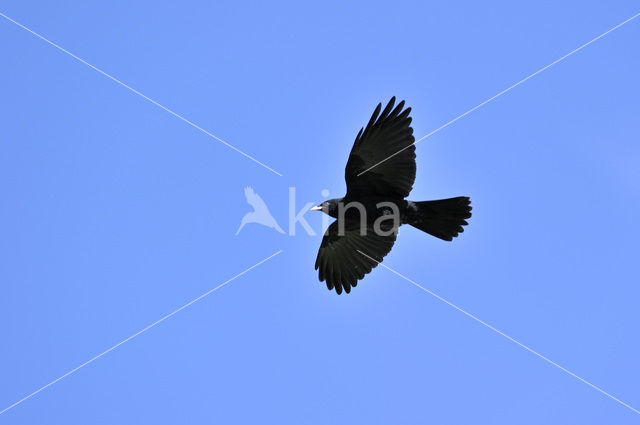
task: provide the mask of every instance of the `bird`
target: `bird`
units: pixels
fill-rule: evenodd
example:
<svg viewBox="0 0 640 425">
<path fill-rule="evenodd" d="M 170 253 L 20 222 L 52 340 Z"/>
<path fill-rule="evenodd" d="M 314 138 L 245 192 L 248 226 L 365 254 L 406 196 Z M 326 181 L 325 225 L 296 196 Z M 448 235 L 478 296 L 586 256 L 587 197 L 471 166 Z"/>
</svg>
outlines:
<svg viewBox="0 0 640 425">
<path fill-rule="evenodd" d="M 271 214 L 265 203 L 259 195 L 250 187 L 246 187 L 244 191 L 247 202 L 253 207 L 254 211 L 248 213 L 242 218 L 240 226 L 235 234 L 238 235 L 246 223 L 257 223 L 274 229 L 283 234 L 285 233 Z"/>
<path fill-rule="evenodd" d="M 382 111 L 382 102 L 377 105 L 366 127 L 360 129 L 349 155 L 345 170 L 346 194 L 343 198 L 330 199 L 310 209 L 316 211 L 321 211 L 336 219 L 326 230 L 319 248 L 315 264 L 321 282 L 325 281 L 328 290 L 335 290 L 337 294 L 350 293 L 352 288 L 378 265 L 391 250 L 396 240 L 398 229 L 402 224 L 407 224 L 445 241 L 450 241 L 463 232 L 471 213 L 470 197 L 464 196 L 437 200 L 417 202 L 406 200 L 412 189 L 416 175 L 415 149 L 410 106 L 406 110 L 404 100 L 394 107 L 396 99 L 394 95 Z"/>
</svg>

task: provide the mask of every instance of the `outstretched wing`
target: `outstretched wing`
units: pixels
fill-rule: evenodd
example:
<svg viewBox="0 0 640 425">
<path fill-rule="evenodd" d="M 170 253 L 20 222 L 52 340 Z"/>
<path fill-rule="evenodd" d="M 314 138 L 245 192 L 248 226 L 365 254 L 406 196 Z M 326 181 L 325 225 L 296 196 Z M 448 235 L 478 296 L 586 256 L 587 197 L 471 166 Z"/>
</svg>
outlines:
<svg viewBox="0 0 640 425">
<path fill-rule="evenodd" d="M 405 102 L 401 102 L 393 109 L 395 98 L 394 96 L 380 114 L 381 104 L 377 106 L 366 128 L 360 130 L 352 148 L 346 167 L 345 176 L 347 187 L 347 197 L 351 197 L 367 195 L 378 195 L 404 198 L 409 195 L 415 179 L 416 173 L 415 152 L 413 130 L 410 126 L 412 120 L 409 116 L 411 108 L 403 110 Z"/>
<path fill-rule="evenodd" d="M 367 226 L 365 235 L 361 235 L 360 222 L 346 222 L 343 235 L 339 234 L 339 222 L 335 221 L 328 228 L 321 243 L 315 265 L 315 269 L 319 271 L 319 281 L 325 281 L 329 290 L 334 289 L 340 295 L 343 290 L 347 293 L 357 285 L 357 281 L 364 278 L 390 251 L 395 241 L 397 233 L 397 228 L 386 228 L 385 235 L 376 233 L 372 227 Z"/>
<path fill-rule="evenodd" d="M 268 208 L 260 196 L 253 191 L 252 187 L 245 187 L 245 196 L 248 203 L 253 207 L 255 211 L 259 211 L 262 212 L 266 210 L 268 213 Z"/>
</svg>

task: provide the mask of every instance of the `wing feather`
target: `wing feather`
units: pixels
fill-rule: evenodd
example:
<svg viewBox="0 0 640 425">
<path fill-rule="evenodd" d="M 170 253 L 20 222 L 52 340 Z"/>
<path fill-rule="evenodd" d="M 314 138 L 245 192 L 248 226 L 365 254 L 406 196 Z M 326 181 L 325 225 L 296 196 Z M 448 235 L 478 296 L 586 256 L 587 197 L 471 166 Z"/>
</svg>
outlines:
<svg viewBox="0 0 640 425">
<path fill-rule="evenodd" d="M 352 148 L 345 171 L 345 178 L 347 185 L 347 197 L 354 197 L 371 195 L 397 197 L 406 197 L 410 192 L 414 183 L 416 174 L 415 153 L 413 130 L 410 126 L 412 120 L 409 116 L 411 108 L 403 109 L 406 103 L 402 100 L 394 109 L 395 97 L 393 97 L 382 111 L 382 104 L 378 104 L 366 127 L 360 130 Z"/>
<path fill-rule="evenodd" d="M 367 227 L 365 234 L 361 236 L 359 223 L 345 223 L 344 235 L 339 235 L 339 225 L 337 220 L 329 226 L 323 238 L 318 254 L 315 265 L 316 270 L 319 270 L 319 281 L 325 281 L 329 290 L 335 289 L 338 294 L 344 292 L 349 293 L 352 287 L 357 286 L 357 282 L 377 266 L 377 262 L 365 256 L 358 251 L 362 252 L 380 262 L 391 249 L 396 239 L 397 230 L 388 235 L 382 235 L 376 234 L 371 226 Z"/>
</svg>

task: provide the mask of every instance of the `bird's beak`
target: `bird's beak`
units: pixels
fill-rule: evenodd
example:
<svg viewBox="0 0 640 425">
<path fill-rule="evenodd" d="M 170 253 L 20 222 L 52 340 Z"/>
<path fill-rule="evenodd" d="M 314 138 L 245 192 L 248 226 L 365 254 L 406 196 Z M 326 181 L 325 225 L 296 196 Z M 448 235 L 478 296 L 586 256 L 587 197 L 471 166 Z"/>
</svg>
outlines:
<svg viewBox="0 0 640 425">
<path fill-rule="evenodd" d="M 320 206 L 316 206 L 311 208 L 310 207 L 310 211 L 321 211 L 322 209 L 322 207 Z"/>
</svg>

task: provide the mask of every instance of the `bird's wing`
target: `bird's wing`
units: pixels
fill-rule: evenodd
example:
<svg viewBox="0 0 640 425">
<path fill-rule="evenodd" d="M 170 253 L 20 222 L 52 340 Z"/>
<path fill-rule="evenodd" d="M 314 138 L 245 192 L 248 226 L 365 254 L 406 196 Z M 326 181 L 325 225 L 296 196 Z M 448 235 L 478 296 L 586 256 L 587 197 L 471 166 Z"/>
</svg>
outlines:
<svg viewBox="0 0 640 425">
<path fill-rule="evenodd" d="M 361 235 L 361 230 L 358 222 L 346 222 L 343 236 L 339 235 L 339 222 L 335 221 L 328 228 L 321 243 L 315 265 L 315 269 L 319 271 L 319 281 L 325 281 L 329 290 L 334 289 L 340 295 L 343 289 L 347 293 L 357 285 L 357 281 L 364 278 L 383 258 L 391 249 L 395 241 L 397 233 L 397 228 L 387 228 L 386 231 L 394 230 L 388 235 L 377 234 L 371 226 L 366 227 L 366 235 Z"/>
<path fill-rule="evenodd" d="M 253 191 L 252 187 L 245 187 L 245 194 L 247 202 L 253 207 L 255 211 L 259 211 L 261 212 L 266 210 L 268 213 L 268 208 L 260 196 Z"/>
<path fill-rule="evenodd" d="M 412 120 L 409 116 L 411 108 L 403 110 L 405 101 L 400 102 L 394 109 L 395 97 L 393 97 L 381 113 L 381 103 L 377 106 L 367 126 L 359 132 L 350 153 L 345 172 L 345 178 L 347 186 L 347 197 L 370 195 L 378 195 L 404 198 L 410 193 L 416 176 L 415 152 L 413 130 L 410 125 Z"/>
</svg>

